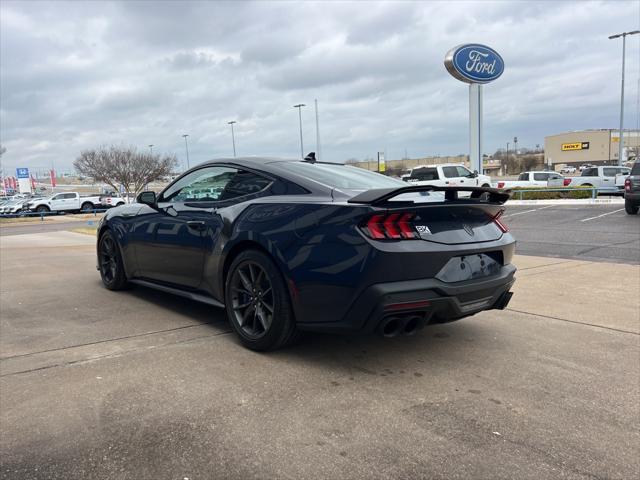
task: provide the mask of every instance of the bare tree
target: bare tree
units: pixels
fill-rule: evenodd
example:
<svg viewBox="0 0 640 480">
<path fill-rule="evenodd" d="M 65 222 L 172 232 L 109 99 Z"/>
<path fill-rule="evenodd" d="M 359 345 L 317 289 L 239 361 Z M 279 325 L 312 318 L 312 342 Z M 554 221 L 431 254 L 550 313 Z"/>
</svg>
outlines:
<svg viewBox="0 0 640 480">
<path fill-rule="evenodd" d="M 113 145 L 109 147 L 101 147 L 97 149 L 82 151 L 79 156 L 74 162 L 74 167 L 80 174 L 91 177 L 96 181 L 103 182 L 112 187 L 115 191 L 119 191 L 119 186 L 122 185 L 126 193 L 137 195 L 149 183 L 169 175 L 177 165 L 177 160 L 175 156 L 153 154 L 149 152 L 138 152 L 135 147 L 118 147 Z"/>
</svg>

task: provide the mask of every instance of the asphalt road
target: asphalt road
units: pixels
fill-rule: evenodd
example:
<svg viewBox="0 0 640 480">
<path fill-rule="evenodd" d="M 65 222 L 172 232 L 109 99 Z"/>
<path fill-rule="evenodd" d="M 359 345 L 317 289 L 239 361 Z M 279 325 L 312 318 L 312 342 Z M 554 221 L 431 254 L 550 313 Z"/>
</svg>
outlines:
<svg viewBox="0 0 640 480">
<path fill-rule="evenodd" d="M 414 336 L 391 339 L 309 335 L 295 347 L 264 355 L 240 347 L 220 310 L 139 287 L 121 293 L 104 290 L 95 269 L 93 237 L 67 232 L 2 237 L 0 241 L 0 479 L 288 479 L 467 478 L 570 479 L 638 478 L 640 472 L 639 305 L 634 301 L 640 270 L 637 266 L 525 257 L 515 259 L 519 269 L 516 294 L 509 310 L 488 312 L 452 324 L 430 327 Z M 563 299 L 560 278 L 573 287 L 571 298 Z M 626 284 L 613 281 L 620 274 L 631 279 Z M 593 294 L 594 282 L 602 282 L 597 298 Z M 596 313 L 607 304 L 607 316 Z"/>
<path fill-rule="evenodd" d="M 541 205 L 509 206 L 503 218 L 518 242 L 516 250 L 519 254 L 596 261 L 604 261 L 635 264 L 640 264 L 640 215 L 631 216 L 625 213 L 623 204 L 602 205 Z"/>
</svg>

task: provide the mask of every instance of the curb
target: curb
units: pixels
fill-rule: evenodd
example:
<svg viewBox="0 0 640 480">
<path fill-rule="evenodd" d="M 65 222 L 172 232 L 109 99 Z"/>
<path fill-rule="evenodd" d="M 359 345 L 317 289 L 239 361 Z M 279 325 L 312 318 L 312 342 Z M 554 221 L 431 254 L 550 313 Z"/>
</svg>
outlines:
<svg viewBox="0 0 640 480">
<path fill-rule="evenodd" d="M 511 205 L 515 206 L 520 205 L 607 205 L 611 204 L 616 205 L 624 205 L 624 199 L 620 198 L 616 198 L 612 199 L 568 199 L 560 200 L 562 199 L 550 200 L 508 200 L 504 205 Z"/>
</svg>

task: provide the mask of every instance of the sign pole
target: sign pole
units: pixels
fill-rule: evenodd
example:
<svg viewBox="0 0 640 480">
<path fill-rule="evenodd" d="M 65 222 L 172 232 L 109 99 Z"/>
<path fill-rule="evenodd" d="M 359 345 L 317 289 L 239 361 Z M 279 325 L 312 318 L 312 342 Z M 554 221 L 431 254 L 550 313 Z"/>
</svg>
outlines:
<svg viewBox="0 0 640 480">
<path fill-rule="evenodd" d="M 471 170 L 476 170 L 479 174 L 483 174 L 482 156 L 482 134 L 483 124 L 482 85 L 477 83 L 471 83 L 469 86 L 469 117 L 470 121 L 469 126 L 470 164 Z"/>
</svg>

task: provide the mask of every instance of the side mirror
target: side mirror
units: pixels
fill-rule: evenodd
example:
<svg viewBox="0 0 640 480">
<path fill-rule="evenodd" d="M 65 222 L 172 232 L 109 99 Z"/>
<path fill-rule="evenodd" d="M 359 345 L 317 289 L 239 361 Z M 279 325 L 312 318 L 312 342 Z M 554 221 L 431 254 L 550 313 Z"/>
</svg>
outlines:
<svg viewBox="0 0 640 480">
<path fill-rule="evenodd" d="M 473 178 L 477 178 L 479 174 L 477 170 L 474 170 L 473 173 Z"/>
<path fill-rule="evenodd" d="M 157 202 L 156 193 L 152 191 L 144 191 L 139 194 L 137 198 L 137 202 L 139 203 L 148 205 L 152 207 L 155 207 Z"/>
</svg>

